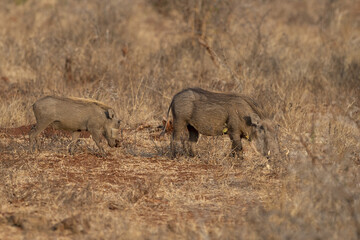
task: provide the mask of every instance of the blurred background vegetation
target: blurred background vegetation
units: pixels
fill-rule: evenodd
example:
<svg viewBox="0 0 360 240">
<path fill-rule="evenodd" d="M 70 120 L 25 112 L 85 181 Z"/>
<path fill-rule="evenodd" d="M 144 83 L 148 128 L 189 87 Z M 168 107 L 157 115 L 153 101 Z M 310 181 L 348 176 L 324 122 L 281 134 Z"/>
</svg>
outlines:
<svg viewBox="0 0 360 240">
<path fill-rule="evenodd" d="M 230 231 L 230 236 L 241 236 L 245 238 L 304 239 L 360 239 L 360 201 L 359 197 L 360 131 L 360 2 L 351 0 L 295 0 L 291 1 L 273 0 L 101 0 L 1 0 L 0 7 L 0 127 L 17 127 L 35 123 L 31 106 L 35 100 L 45 95 L 75 96 L 98 99 L 114 107 L 126 128 L 135 128 L 143 123 L 160 124 L 174 94 L 186 87 L 201 87 L 208 90 L 242 93 L 252 96 L 264 107 L 269 117 L 282 126 L 279 135 L 283 156 L 275 161 L 273 167 L 286 175 L 278 174 L 282 192 L 249 214 L 243 232 L 233 226 L 223 226 Z"/>
</svg>

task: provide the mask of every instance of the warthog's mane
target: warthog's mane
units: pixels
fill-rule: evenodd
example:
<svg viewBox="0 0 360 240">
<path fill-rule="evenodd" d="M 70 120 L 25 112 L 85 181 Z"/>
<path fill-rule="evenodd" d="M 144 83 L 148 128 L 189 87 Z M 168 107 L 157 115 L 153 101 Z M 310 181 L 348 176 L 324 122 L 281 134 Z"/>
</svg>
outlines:
<svg viewBox="0 0 360 240">
<path fill-rule="evenodd" d="M 61 97 L 51 96 L 60 100 L 72 102 L 76 102 L 86 104 L 94 104 L 100 107 L 105 110 L 112 109 L 111 107 L 99 101 L 92 99 L 83 98 L 75 97 Z"/>
<path fill-rule="evenodd" d="M 69 99 L 76 101 L 82 102 L 85 103 L 90 103 L 95 104 L 100 107 L 106 110 L 110 109 L 112 108 L 107 105 L 99 101 L 92 99 L 81 98 L 75 97 L 69 97 Z"/>
<path fill-rule="evenodd" d="M 239 95 L 242 99 L 248 103 L 251 108 L 260 118 L 260 119 L 264 119 L 265 118 L 263 110 L 251 97 L 243 95 Z"/>
</svg>

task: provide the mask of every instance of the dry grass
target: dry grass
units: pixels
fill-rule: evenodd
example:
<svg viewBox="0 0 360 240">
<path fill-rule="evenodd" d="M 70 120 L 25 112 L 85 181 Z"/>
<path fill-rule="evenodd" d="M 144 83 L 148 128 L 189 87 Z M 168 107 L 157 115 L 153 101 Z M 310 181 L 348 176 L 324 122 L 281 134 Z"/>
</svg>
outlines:
<svg viewBox="0 0 360 240">
<path fill-rule="evenodd" d="M 42 0 L 5 0 L 0 3 L 0 148 L 0 239 L 173 239 L 360 239 L 360 233 L 360 26 L 360 3 L 349 0 L 263 1 L 241 1 L 109 0 L 72 1 Z M 170 161 L 168 136 L 162 140 L 153 137 L 160 133 L 158 128 L 173 95 L 184 88 L 194 86 L 219 91 L 244 93 L 253 96 L 267 111 L 268 116 L 281 125 L 279 133 L 282 155 L 270 162 L 256 155 L 245 142 L 244 160 L 227 157 L 230 141 L 222 137 L 200 137 L 195 158 L 181 156 Z M 47 94 L 91 98 L 104 102 L 114 108 L 122 120 L 122 148 L 107 150 L 111 153 L 104 159 L 98 158 L 92 140 L 85 135 L 75 156 L 66 155 L 66 147 L 71 142 L 68 134 L 49 129 L 42 136 L 41 153 L 32 155 L 28 151 L 28 125 L 35 123 L 31 105 L 36 99 Z"/>
</svg>

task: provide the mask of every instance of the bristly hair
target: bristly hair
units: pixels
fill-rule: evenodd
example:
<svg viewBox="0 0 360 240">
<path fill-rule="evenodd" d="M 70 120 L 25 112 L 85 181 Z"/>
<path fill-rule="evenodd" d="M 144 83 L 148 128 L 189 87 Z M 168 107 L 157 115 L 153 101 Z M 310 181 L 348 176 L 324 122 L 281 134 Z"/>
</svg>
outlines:
<svg viewBox="0 0 360 240">
<path fill-rule="evenodd" d="M 100 107 L 105 110 L 111 109 L 113 108 L 99 101 L 92 99 L 85 98 L 73 97 L 65 97 L 51 96 L 47 96 L 50 97 L 57 98 L 57 99 L 65 101 L 73 101 L 86 104 L 94 104 Z"/>
</svg>

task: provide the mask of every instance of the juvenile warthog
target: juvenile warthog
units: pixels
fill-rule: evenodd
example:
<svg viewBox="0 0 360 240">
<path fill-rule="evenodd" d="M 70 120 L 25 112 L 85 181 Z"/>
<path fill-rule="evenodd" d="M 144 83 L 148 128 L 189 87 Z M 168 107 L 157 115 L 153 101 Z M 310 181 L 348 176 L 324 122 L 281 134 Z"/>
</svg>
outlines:
<svg viewBox="0 0 360 240">
<path fill-rule="evenodd" d="M 104 136 L 110 147 L 119 147 L 118 134 L 118 130 L 120 126 L 120 121 L 115 116 L 114 110 L 102 103 L 95 100 L 78 98 L 70 98 L 50 96 L 46 96 L 36 101 L 33 105 L 34 114 L 37 122 L 35 127 L 29 133 L 31 151 L 36 147 L 37 143 L 38 134 L 45 129 L 48 125 L 52 124 L 54 128 L 72 131 L 72 141 L 69 146 L 69 152 L 72 154 L 74 150 L 81 131 L 88 131 L 91 133 L 92 137 L 99 149 L 101 154 L 105 155 L 104 150 L 100 143 L 101 136 Z"/>
<path fill-rule="evenodd" d="M 269 156 L 272 153 L 278 153 L 279 149 L 276 135 L 274 129 L 270 120 L 264 118 L 259 106 L 249 97 L 242 95 L 210 92 L 199 88 L 190 88 L 181 91 L 174 96 L 167 112 L 167 118 L 168 120 L 170 108 L 173 116 L 173 132 L 171 142 L 171 151 L 173 158 L 175 154 L 174 139 L 183 141 L 187 139 L 191 144 L 197 142 L 200 133 L 204 135 L 213 136 L 228 134 L 232 142 L 232 154 L 239 154 L 242 149 L 241 138 L 245 138 L 250 141 L 255 150 L 265 156 Z M 192 145 L 188 154 L 193 155 Z"/>
</svg>

